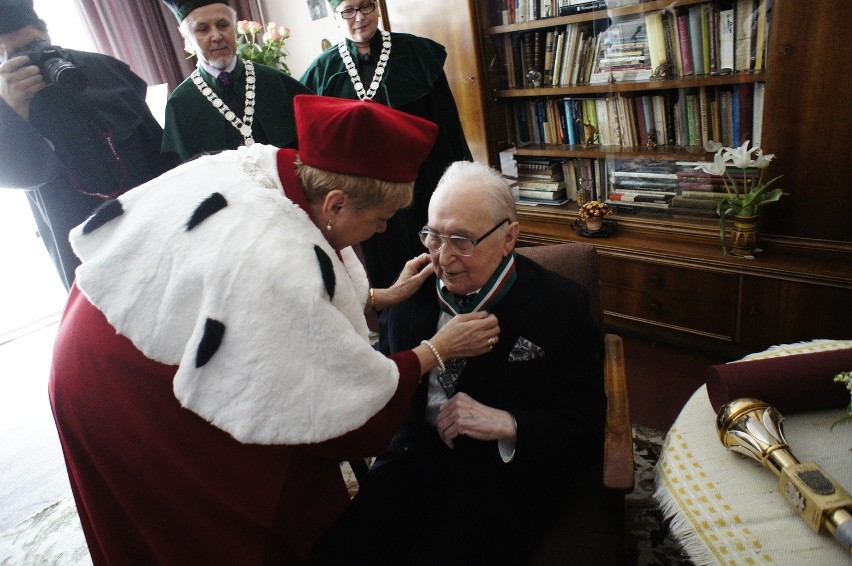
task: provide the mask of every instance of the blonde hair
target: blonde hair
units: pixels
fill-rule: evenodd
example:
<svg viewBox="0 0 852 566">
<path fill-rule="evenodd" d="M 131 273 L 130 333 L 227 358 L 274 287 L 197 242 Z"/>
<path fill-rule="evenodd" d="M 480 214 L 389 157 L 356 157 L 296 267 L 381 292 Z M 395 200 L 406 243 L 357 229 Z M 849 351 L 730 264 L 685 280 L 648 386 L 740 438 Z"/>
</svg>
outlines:
<svg viewBox="0 0 852 566">
<path fill-rule="evenodd" d="M 408 206 L 413 200 L 413 182 L 402 183 L 385 181 L 373 178 L 336 173 L 309 166 L 297 159 L 295 163 L 297 175 L 309 202 L 314 203 L 320 201 L 332 190 L 339 190 L 347 195 L 355 210 L 358 211 L 378 206 L 390 205 L 396 208 L 402 208 Z"/>
</svg>

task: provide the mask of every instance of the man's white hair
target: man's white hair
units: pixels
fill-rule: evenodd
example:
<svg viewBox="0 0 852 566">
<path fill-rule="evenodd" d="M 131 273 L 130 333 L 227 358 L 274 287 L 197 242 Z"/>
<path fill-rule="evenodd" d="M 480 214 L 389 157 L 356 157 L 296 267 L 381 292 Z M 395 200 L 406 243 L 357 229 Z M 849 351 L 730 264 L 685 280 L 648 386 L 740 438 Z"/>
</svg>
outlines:
<svg viewBox="0 0 852 566">
<path fill-rule="evenodd" d="M 495 221 L 508 217 L 511 223 L 517 221 L 517 214 L 514 199 L 511 188 L 500 172 L 487 165 L 478 162 L 464 161 L 456 161 L 449 166 L 438 183 L 435 193 L 445 189 L 447 185 L 466 184 L 474 184 L 486 190 L 487 196 L 487 203 Z"/>
</svg>

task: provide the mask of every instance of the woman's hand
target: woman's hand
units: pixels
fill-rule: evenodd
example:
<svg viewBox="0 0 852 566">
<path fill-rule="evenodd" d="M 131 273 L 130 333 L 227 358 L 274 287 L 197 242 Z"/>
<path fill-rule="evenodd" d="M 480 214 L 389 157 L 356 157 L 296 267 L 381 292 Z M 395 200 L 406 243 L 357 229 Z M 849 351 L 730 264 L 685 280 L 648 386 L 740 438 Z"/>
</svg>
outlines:
<svg viewBox="0 0 852 566">
<path fill-rule="evenodd" d="M 467 436 L 478 440 L 487 441 L 506 439 L 515 439 L 517 434 L 515 420 L 509 412 L 484 405 L 478 402 L 465 393 L 459 392 L 447 402 L 441 406 L 437 421 L 437 429 L 440 437 L 448 447 L 453 448 L 453 439 L 458 436 Z"/>
<path fill-rule="evenodd" d="M 500 327 L 496 316 L 483 312 L 475 312 L 466 314 L 456 315 L 436 333 L 430 341 L 438 350 L 444 360 L 473 357 L 488 353 L 499 340 Z"/>
<path fill-rule="evenodd" d="M 455 316 L 436 333 L 428 342 L 429 346 L 422 344 L 413 349 L 420 362 L 421 374 L 425 374 L 433 368 L 441 365 L 448 359 L 478 356 L 489 352 L 499 339 L 500 328 L 495 315 L 482 312 L 476 312 Z"/>
<path fill-rule="evenodd" d="M 415 294 L 420 288 L 425 280 L 434 273 L 429 254 L 424 253 L 408 261 L 397 279 L 391 287 L 386 289 L 374 289 L 375 309 L 380 310 L 401 303 Z"/>
</svg>

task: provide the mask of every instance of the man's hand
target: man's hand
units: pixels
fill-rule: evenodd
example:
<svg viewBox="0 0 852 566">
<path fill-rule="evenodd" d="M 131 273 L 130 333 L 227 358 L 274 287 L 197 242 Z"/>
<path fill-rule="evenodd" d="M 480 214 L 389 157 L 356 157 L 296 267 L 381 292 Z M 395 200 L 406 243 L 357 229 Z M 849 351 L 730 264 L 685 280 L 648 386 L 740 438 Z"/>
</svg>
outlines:
<svg viewBox="0 0 852 566">
<path fill-rule="evenodd" d="M 38 67 L 31 64 L 28 56 L 18 56 L 5 61 L 0 66 L 0 97 L 25 120 L 29 121 L 30 104 L 35 94 L 44 88 L 46 84 Z"/>
<path fill-rule="evenodd" d="M 476 401 L 466 394 L 460 392 L 455 395 L 440 408 L 437 421 L 437 429 L 440 437 L 448 447 L 453 448 L 453 439 L 458 436 L 466 436 L 479 440 L 486 441 L 506 439 L 515 440 L 517 433 L 515 420 L 509 412 L 484 405 Z"/>
</svg>

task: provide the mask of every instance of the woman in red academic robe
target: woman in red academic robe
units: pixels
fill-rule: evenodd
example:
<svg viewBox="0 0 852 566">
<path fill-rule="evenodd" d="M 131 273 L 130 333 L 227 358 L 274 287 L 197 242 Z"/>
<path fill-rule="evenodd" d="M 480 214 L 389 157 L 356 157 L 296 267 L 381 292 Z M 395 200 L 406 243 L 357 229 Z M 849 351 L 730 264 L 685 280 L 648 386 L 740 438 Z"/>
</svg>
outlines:
<svg viewBox="0 0 852 566">
<path fill-rule="evenodd" d="M 500 331 L 494 316 L 465 315 L 414 349 L 386 358 L 370 347 L 364 307 L 382 308 L 411 296 L 431 272 L 426 255 L 410 260 L 397 283 L 387 289 L 371 289 L 352 246 L 383 228 L 388 218 L 411 200 L 411 184 L 435 137 L 435 125 L 378 104 L 305 95 L 295 98 L 300 153 L 258 144 L 191 161 L 105 205 L 70 236 L 81 261 L 56 340 L 50 386 L 50 398 L 84 532 L 95 564 L 303 564 L 315 541 L 350 502 L 338 462 L 381 452 L 402 420 L 420 376 L 453 357 L 482 355 Z"/>
</svg>

